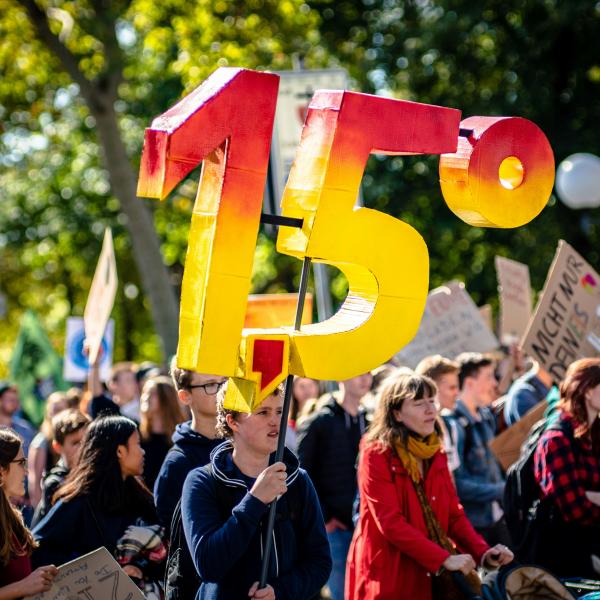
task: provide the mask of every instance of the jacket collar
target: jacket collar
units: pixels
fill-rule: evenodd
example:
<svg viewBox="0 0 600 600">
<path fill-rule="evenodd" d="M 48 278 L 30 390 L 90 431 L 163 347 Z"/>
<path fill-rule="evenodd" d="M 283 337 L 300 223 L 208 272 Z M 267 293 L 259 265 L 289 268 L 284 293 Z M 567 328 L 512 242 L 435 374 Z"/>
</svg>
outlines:
<svg viewBox="0 0 600 600">
<path fill-rule="evenodd" d="M 231 440 L 226 440 L 213 449 L 210 456 L 210 460 L 214 476 L 225 485 L 229 487 L 242 487 L 247 490 L 247 484 L 242 474 L 233 461 L 232 457 L 233 449 L 233 444 Z M 299 469 L 299 461 L 289 449 L 285 448 L 284 453 L 283 461 L 287 468 L 287 472 L 286 485 L 289 486 L 298 477 Z M 273 464 L 275 455 L 273 452 L 270 457 L 269 464 Z"/>
</svg>

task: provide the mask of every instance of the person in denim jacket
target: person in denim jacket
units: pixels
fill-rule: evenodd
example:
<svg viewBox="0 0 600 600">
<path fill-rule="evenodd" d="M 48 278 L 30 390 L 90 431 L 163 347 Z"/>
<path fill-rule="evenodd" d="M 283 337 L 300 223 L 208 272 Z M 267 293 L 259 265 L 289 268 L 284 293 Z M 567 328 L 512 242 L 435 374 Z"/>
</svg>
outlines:
<svg viewBox="0 0 600 600">
<path fill-rule="evenodd" d="M 458 356 L 460 393 L 455 409 L 450 417 L 456 423 L 457 439 L 457 449 L 460 465 L 454 472 L 455 481 L 458 494 L 468 517 L 476 529 L 490 545 L 511 543 L 503 514 L 501 503 L 504 491 L 505 481 L 501 468 L 487 444 L 495 437 L 496 426 L 494 417 L 489 406 L 495 398 L 497 383 L 494 374 L 494 366 L 491 359 L 479 353 L 465 353 Z"/>
</svg>

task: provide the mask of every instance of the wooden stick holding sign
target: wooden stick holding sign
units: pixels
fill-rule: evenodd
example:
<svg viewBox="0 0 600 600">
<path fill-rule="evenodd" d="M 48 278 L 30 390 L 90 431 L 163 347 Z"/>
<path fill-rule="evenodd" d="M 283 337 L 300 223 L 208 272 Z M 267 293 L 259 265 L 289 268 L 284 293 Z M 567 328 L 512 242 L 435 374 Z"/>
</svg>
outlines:
<svg viewBox="0 0 600 600">
<path fill-rule="evenodd" d="M 110 229 L 106 227 L 102 248 L 84 311 L 84 323 L 86 342 L 89 351 L 88 358 L 89 364 L 93 365 L 96 363 L 104 334 L 113 306 L 118 282 L 112 234 Z"/>
</svg>

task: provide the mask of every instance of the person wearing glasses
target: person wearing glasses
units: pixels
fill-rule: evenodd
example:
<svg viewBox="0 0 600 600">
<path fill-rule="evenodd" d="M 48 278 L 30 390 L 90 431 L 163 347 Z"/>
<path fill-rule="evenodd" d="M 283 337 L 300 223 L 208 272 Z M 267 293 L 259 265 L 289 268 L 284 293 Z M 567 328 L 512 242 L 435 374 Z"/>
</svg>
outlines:
<svg viewBox="0 0 600 600">
<path fill-rule="evenodd" d="M 40 593 L 49 590 L 58 571 L 54 565 L 46 565 L 32 571 L 30 556 L 36 544 L 31 533 L 24 524 L 21 513 L 11 504 L 11 498 L 22 497 L 25 492 L 25 480 L 27 476 L 27 461 L 24 452 L 22 440 L 16 432 L 8 428 L 0 427 L 0 599 L 11 600 Z"/>
<path fill-rule="evenodd" d="M 192 416 L 191 420 L 178 424 L 172 438 L 173 444 L 166 456 L 154 485 L 154 498 L 160 522 L 169 534 L 173 514 L 180 498 L 186 476 L 192 469 L 209 463 L 211 451 L 223 440 L 218 438 L 216 431 L 216 395 L 227 380 L 225 377 L 199 373 L 177 367 L 174 358 L 170 371 L 180 402 L 189 407 Z"/>
</svg>

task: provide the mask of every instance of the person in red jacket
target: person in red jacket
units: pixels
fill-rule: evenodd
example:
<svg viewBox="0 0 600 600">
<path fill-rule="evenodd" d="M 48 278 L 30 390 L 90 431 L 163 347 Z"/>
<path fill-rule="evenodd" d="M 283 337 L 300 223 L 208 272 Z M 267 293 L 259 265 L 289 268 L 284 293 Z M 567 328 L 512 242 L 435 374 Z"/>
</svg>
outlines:
<svg viewBox="0 0 600 600">
<path fill-rule="evenodd" d="M 461 571 L 474 587 L 479 583 L 474 572 L 477 562 L 492 569 L 511 561 L 514 557 L 509 549 L 501 545 L 490 548 L 472 527 L 459 503 L 448 469 L 446 457 L 440 447 L 435 400 L 436 386 L 430 378 L 416 375 L 396 372 L 385 381 L 380 391 L 378 407 L 369 433 L 362 439 L 358 471 L 358 482 L 360 497 L 360 514 L 349 552 L 346 573 L 346 600 L 419 600 L 446 599 L 454 597 L 454 582 L 449 572 Z"/>
</svg>

